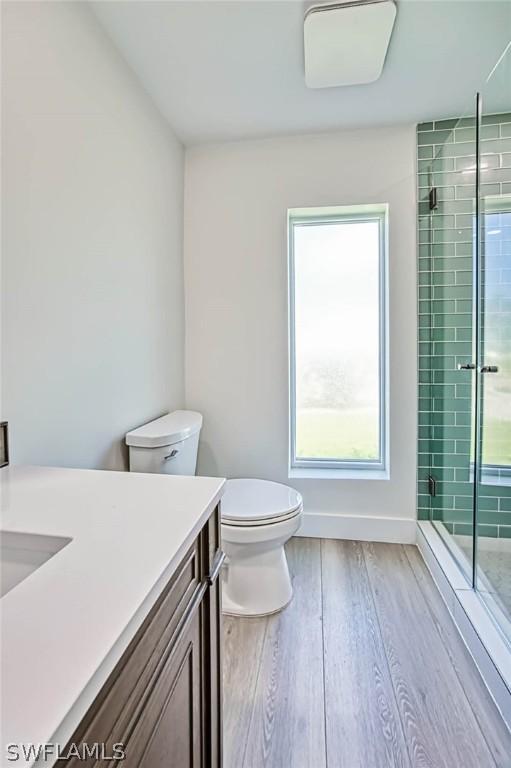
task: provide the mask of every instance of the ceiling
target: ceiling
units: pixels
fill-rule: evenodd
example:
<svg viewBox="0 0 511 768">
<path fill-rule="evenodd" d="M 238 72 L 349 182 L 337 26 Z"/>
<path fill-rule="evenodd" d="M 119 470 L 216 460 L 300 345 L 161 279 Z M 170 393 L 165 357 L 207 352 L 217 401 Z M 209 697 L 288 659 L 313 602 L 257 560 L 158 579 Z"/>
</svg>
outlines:
<svg viewBox="0 0 511 768">
<path fill-rule="evenodd" d="M 465 114 L 471 108 L 473 92 L 479 88 L 511 37 L 511 0 L 397 0 L 398 14 L 382 76 L 377 82 L 366 85 L 310 90 L 305 87 L 303 55 L 303 17 L 307 4 L 293 0 L 203 0 L 173 1 L 133 0 L 129 2 L 102 0 L 92 4 L 97 17 L 176 132 L 185 144 L 333 130 L 343 128 L 419 121 Z M 496 112 L 511 108 L 511 93 L 508 103 L 491 105 Z"/>
</svg>

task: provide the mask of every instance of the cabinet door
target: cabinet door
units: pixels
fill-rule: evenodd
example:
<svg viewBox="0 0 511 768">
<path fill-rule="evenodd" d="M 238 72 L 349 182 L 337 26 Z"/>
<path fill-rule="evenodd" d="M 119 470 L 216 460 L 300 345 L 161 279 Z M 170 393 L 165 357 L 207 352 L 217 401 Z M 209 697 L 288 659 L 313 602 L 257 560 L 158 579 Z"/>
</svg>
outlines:
<svg viewBox="0 0 511 768">
<path fill-rule="evenodd" d="M 120 764 L 125 768 L 201 768 L 202 756 L 201 729 L 201 634 L 200 606 L 197 606 L 189 618 L 160 675 L 153 691 L 126 746 L 126 759 Z"/>
</svg>

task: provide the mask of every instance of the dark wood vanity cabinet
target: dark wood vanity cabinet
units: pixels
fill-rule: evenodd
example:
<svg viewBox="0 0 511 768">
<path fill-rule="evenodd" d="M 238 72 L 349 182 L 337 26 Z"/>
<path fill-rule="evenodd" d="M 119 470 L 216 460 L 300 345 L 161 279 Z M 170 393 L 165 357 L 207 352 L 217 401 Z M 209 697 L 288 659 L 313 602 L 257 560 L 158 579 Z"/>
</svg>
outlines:
<svg viewBox="0 0 511 768">
<path fill-rule="evenodd" d="M 90 749 L 99 744 L 104 746 L 88 760 L 71 758 L 61 764 L 77 768 L 81 766 L 119 766 L 123 768 L 222 768 L 221 635 L 221 590 L 219 579 L 223 556 L 220 546 L 220 530 L 219 507 L 214 512 L 193 544 L 72 737 L 64 753 L 74 744 L 79 751 L 86 745 Z M 120 748 L 124 751 L 124 759 L 111 759 L 120 756 Z"/>
<path fill-rule="evenodd" d="M 201 768 L 201 764 L 210 764 L 206 758 L 207 748 L 201 737 L 201 643 L 200 610 L 195 610 L 190 616 L 182 634 L 178 640 L 137 723 L 126 749 L 126 757 L 122 764 L 128 768 L 155 768 L 159 766 L 182 766 L 186 768 Z"/>
</svg>

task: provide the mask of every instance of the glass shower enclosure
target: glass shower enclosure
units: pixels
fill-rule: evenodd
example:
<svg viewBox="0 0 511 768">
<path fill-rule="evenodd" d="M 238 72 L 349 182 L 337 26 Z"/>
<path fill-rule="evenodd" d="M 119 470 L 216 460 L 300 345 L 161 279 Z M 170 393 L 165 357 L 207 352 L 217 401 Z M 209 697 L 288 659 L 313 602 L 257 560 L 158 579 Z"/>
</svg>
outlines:
<svg viewBox="0 0 511 768">
<path fill-rule="evenodd" d="M 477 590 L 505 638 L 511 643 L 511 49 L 505 50 L 466 114 L 458 119 L 439 120 L 418 125 L 419 234 L 419 466 L 418 491 L 419 518 L 431 520 L 472 588 Z"/>
</svg>

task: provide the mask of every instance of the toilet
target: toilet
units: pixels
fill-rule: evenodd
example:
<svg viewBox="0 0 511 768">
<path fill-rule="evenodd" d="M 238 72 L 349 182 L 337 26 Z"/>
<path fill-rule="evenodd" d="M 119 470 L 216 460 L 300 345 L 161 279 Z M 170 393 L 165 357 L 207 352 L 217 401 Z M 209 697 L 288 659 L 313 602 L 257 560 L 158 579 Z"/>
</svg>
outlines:
<svg viewBox="0 0 511 768">
<path fill-rule="evenodd" d="M 232 479 L 227 481 L 227 487 L 221 503 L 221 518 L 222 546 L 227 558 L 227 565 L 224 569 L 222 596 L 224 613 L 237 616 L 261 616 L 278 612 L 290 602 L 293 591 L 284 546 L 300 527 L 303 509 L 302 497 L 297 491 L 281 483 L 258 479 Z"/>
<path fill-rule="evenodd" d="M 302 497 L 297 491 L 281 483 L 258 479 L 232 479 L 227 481 L 225 493 L 221 501 L 221 525 L 222 547 L 227 557 L 222 580 L 223 612 L 234 616 L 260 616 L 278 612 L 288 604 L 292 597 L 292 586 L 284 546 L 300 526 L 303 508 Z M 127 433 L 125 439 L 129 452 L 129 471 L 180 475 L 195 475 L 199 440 L 202 423 L 202 415 L 194 411 L 178 410 L 150 422 Z"/>
</svg>

